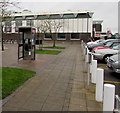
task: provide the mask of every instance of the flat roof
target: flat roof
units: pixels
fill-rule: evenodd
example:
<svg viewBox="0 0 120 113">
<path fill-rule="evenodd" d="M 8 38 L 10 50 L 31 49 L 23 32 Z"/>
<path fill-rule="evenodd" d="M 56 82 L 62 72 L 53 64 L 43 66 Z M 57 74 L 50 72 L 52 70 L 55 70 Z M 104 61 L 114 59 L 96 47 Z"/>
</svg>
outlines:
<svg viewBox="0 0 120 113">
<path fill-rule="evenodd" d="M 84 11 L 69 11 L 55 12 L 25 12 L 17 13 L 13 13 L 12 16 L 25 16 L 38 15 L 47 15 L 58 14 L 62 14 L 60 15 L 64 14 L 68 14 L 72 13 L 75 14 L 84 13 L 88 13 L 95 14 L 93 13 L 95 12 L 86 10 Z"/>
</svg>

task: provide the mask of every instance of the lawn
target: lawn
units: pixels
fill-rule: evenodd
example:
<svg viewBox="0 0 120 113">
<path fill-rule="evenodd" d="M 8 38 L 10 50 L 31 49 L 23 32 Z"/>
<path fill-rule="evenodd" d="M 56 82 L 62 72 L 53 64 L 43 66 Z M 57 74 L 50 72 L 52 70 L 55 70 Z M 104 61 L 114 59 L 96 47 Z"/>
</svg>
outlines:
<svg viewBox="0 0 120 113">
<path fill-rule="evenodd" d="M 0 68 L 0 71 L 2 71 L 2 98 L 3 99 L 14 92 L 14 91 L 26 81 L 30 78 L 34 76 L 35 74 L 36 73 L 30 70 L 16 68 L 8 67 L 2 67 L 2 70 Z"/>
<path fill-rule="evenodd" d="M 56 55 L 60 53 L 62 51 L 52 50 L 38 50 L 37 48 L 36 53 L 39 54 L 52 54 Z"/>
<path fill-rule="evenodd" d="M 65 49 L 65 47 L 57 46 L 54 47 L 50 46 L 45 46 L 47 47 L 43 47 L 41 48 L 45 48 L 56 49 Z"/>
</svg>

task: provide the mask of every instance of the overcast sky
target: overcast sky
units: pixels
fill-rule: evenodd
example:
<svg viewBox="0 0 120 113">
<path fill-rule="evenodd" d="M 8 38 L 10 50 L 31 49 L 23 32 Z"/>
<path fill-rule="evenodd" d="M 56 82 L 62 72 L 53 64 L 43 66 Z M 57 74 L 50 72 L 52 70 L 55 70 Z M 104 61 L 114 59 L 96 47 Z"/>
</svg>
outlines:
<svg viewBox="0 0 120 113">
<path fill-rule="evenodd" d="M 42 2 L 39 0 L 20 0 L 21 4 L 20 2 L 20 7 L 22 7 L 22 9 L 27 9 L 32 11 L 33 12 L 52 12 L 61 11 L 65 11 L 69 10 L 74 11 L 81 10 L 79 11 L 89 10 L 94 12 L 93 19 L 99 19 L 103 20 L 103 31 L 107 32 L 107 29 L 109 29 L 114 33 L 118 31 L 118 0 L 110 0 L 100 1 L 100 0 L 96 2 L 92 0 L 89 0 L 89 3 L 88 0 L 44 0 L 44 2 Z M 67 2 L 64 2 L 65 1 Z"/>
</svg>

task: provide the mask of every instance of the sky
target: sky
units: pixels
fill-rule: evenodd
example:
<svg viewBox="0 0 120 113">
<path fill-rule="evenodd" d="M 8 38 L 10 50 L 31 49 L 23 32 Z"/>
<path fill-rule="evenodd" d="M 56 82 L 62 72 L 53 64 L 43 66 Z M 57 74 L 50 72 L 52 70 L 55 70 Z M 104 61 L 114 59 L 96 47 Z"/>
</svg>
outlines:
<svg viewBox="0 0 120 113">
<path fill-rule="evenodd" d="M 19 6 L 23 9 L 17 9 L 18 11 L 20 10 L 27 9 L 32 11 L 33 12 L 50 12 L 69 11 L 67 10 L 74 11 L 80 11 L 89 10 L 94 12 L 93 19 L 94 20 L 103 20 L 103 32 L 106 32 L 107 30 L 111 30 L 112 33 L 114 33 L 118 32 L 118 0 L 108 0 L 102 1 L 98 0 L 97 2 L 92 0 L 61 0 L 44 0 L 44 2 L 40 0 L 17 0 L 20 2 Z"/>
</svg>

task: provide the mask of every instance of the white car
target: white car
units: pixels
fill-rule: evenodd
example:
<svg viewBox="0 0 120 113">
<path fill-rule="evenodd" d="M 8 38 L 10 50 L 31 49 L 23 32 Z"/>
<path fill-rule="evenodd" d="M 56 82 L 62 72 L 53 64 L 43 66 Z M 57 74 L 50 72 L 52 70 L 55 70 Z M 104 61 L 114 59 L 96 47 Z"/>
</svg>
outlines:
<svg viewBox="0 0 120 113">
<path fill-rule="evenodd" d="M 120 54 L 115 54 L 117 55 L 114 55 L 110 57 L 107 58 L 107 67 L 113 72 L 120 73 Z"/>
<path fill-rule="evenodd" d="M 96 44 L 101 43 L 105 40 L 103 39 L 99 39 L 101 40 L 97 40 L 93 42 L 88 42 L 87 45 L 92 45 Z"/>
<path fill-rule="evenodd" d="M 94 59 L 99 60 L 101 60 L 105 62 L 107 57 L 109 57 L 115 54 L 116 54 L 120 53 L 120 45 L 116 45 L 118 46 L 115 46 L 111 49 L 96 49 L 93 54 L 94 58 Z"/>
</svg>

